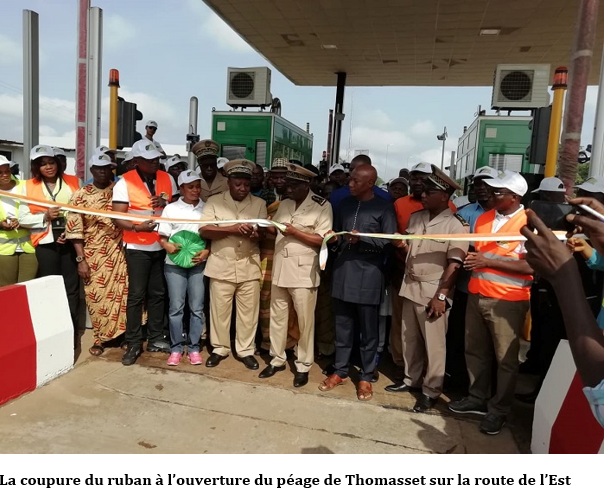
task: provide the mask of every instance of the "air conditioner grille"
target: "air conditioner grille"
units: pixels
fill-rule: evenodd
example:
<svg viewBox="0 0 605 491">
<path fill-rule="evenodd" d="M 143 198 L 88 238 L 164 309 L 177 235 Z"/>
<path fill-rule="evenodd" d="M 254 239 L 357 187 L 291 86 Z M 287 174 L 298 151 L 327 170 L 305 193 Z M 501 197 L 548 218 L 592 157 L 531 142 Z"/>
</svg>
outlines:
<svg viewBox="0 0 605 491">
<path fill-rule="evenodd" d="M 503 76 L 501 80 L 500 87 L 501 94 L 507 99 L 513 101 L 521 101 L 531 97 L 533 81 L 533 71 L 510 71 Z"/>
<path fill-rule="evenodd" d="M 242 99 L 249 99 L 253 93 L 254 89 L 254 73 L 241 72 L 233 74 L 231 81 L 230 88 L 232 94 L 236 97 Z"/>
</svg>

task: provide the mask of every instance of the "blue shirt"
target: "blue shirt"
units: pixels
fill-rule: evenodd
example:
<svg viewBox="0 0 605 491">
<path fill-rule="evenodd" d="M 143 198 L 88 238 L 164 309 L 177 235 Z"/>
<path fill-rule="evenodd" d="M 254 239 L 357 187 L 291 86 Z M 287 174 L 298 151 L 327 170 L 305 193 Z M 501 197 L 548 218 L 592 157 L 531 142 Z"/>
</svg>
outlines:
<svg viewBox="0 0 605 491">
<path fill-rule="evenodd" d="M 474 234 L 475 225 L 478 217 L 486 211 L 478 202 L 471 203 L 461 208 L 456 213 L 465 220 L 470 226 L 470 232 Z M 469 293 L 468 288 L 472 272 L 461 268 L 459 274 L 456 286 L 457 290 L 463 293 Z"/>
<path fill-rule="evenodd" d="M 341 201 L 345 198 L 351 195 L 349 186 L 345 185 L 336 190 L 331 193 L 330 200 L 334 216 L 336 216 Z M 393 200 L 389 193 L 383 190 L 376 186 L 374 186 L 373 191 L 375 195 L 390 202 Z"/>
<path fill-rule="evenodd" d="M 584 387 L 583 391 L 588 401 L 592 411 L 595 417 L 602 427 L 604 424 L 604 384 L 603 380 L 594 387 Z M 589 268 L 603 271 L 604 267 L 604 258 L 597 251 L 593 249 L 593 253 L 586 263 Z M 604 324 L 604 317 L 603 306 L 597 319 L 598 326 L 603 330 Z"/>
</svg>

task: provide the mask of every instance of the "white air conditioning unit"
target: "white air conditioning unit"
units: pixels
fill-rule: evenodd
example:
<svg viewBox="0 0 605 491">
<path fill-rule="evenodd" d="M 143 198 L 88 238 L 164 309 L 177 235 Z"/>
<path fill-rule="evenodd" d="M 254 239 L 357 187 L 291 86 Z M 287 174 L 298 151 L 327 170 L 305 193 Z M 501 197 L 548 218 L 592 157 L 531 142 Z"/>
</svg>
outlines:
<svg viewBox="0 0 605 491">
<path fill-rule="evenodd" d="M 267 67 L 238 68 L 228 67 L 227 101 L 228 105 L 235 108 L 242 107 L 261 107 L 270 106 L 272 102 L 272 96 L 270 91 L 271 79 L 271 70 Z"/>
<path fill-rule="evenodd" d="M 512 110 L 517 109 L 531 109 L 548 106 L 550 102 L 548 90 L 550 75 L 550 64 L 514 65 L 503 64 L 497 66 L 494 77 L 492 100 L 492 109 Z"/>
</svg>

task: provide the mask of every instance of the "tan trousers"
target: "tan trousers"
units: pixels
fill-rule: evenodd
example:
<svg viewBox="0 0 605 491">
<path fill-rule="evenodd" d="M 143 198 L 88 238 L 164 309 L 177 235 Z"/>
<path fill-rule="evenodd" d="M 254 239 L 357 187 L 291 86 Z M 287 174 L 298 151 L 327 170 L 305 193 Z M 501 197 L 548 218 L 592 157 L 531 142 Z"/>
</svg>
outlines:
<svg viewBox="0 0 605 491">
<path fill-rule="evenodd" d="M 392 309 L 391 326 L 389 342 L 392 357 L 396 366 L 400 367 L 404 367 L 403 351 L 402 344 L 402 309 L 404 298 L 399 295 L 403 279 L 403 275 L 398 269 L 392 280 L 392 289 L 393 293 L 392 298 Z"/>
<path fill-rule="evenodd" d="M 402 316 L 402 341 L 405 372 L 404 382 L 409 386 L 418 387 L 422 384 L 422 393 L 436 399 L 442 392 L 443 383 L 445 372 L 447 319 L 448 313 L 436 319 L 429 320 L 425 309 L 426 305 L 416 303 L 403 297 Z M 423 372 L 426 365 L 426 372 L 423 378 Z"/>
<path fill-rule="evenodd" d="M 235 297 L 236 307 L 236 328 L 235 349 L 238 356 L 242 357 L 254 355 L 255 347 L 254 343 L 259 311 L 259 292 L 260 286 L 258 280 L 254 280 L 238 283 L 210 278 L 210 324 L 211 342 L 215 353 L 221 356 L 227 356 L 230 352 L 230 327 L 233 301 Z"/>
<path fill-rule="evenodd" d="M 499 416 L 506 416 L 512 406 L 518 372 L 519 334 L 524 324 L 530 301 L 510 301 L 490 298 L 477 294 L 469 294 L 467 304 L 465 326 L 465 355 L 470 382 L 469 397 L 480 404 L 488 400 L 488 411 Z M 494 355 L 497 362 L 497 385 L 495 395 L 491 397 L 492 366 Z"/>
<path fill-rule="evenodd" d="M 317 297 L 317 288 L 283 288 L 272 284 L 271 295 L 271 322 L 270 327 L 271 353 L 273 357 L 271 364 L 275 366 L 284 366 L 287 360 L 285 351 L 288 337 L 288 319 L 289 311 L 293 308 L 297 315 L 300 335 L 296 349 L 297 359 L 295 363 L 298 372 L 309 372 L 314 360 L 314 332 L 315 308 Z"/>
</svg>

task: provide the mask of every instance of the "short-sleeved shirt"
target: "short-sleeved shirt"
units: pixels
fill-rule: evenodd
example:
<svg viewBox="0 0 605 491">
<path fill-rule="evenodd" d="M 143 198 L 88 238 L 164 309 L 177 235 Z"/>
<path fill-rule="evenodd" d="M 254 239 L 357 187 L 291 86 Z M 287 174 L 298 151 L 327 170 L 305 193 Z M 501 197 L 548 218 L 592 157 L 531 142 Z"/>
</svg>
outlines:
<svg viewBox="0 0 605 491">
<path fill-rule="evenodd" d="M 121 179 L 115 183 L 113 190 L 113 202 L 122 203 L 127 203 L 130 207 L 130 201 L 128 193 L 128 185 L 126 179 Z M 162 249 L 161 245 L 157 242 L 149 245 L 126 243 L 126 249 L 139 250 L 151 252 L 156 251 L 161 251 Z M 172 196 L 178 194 L 178 189 L 177 189 L 173 179 L 170 180 L 172 187 Z M 143 184 L 149 189 L 144 179 Z"/>
<path fill-rule="evenodd" d="M 145 136 L 143 136 L 143 139 L 149 141 L 151 141 L 159 152 L 165 153 L 163 148 L 160 143 L 156 140 L 155 139 L 151 139 L 151 140 Z"/>
<path fill-rule="evenodd" d="M 183 201 L 183 198 L 179 198 L 176 202 L 168 204 L 164 209 L 161 216 L 164 218 L 173 218 L 197 220 L 201 220 L 202 212 L 205 203 L 201 199 L 197 205 L 188 204 Z M 169 238 L 182 230 L 187 230 L 198 234 L 200 224 L 164 223 L 159 223 L 158 233 L 162 236 Z M 165 264 L 174 265 L 174 264 L 167 255 Z"/>
<path fill-rule="evenodd" d="M 430 239 L 409 241 L 410 246 L 406 261 L 404 280 L 399 295 L 420 304 L 425 304 L 434 297 L 439 287 L 440 281 L 449 261 L 454 260 L 462 263 L 468 251 L 468 241 L 445 241 Z M 431 220 L 429 211 L 423 210 L 412 214 L 405 233 L 419 235 L 452 234 L 468 233 L 468 227 L 461 218 L 455 215 L 450 209 L 446 209 Z M 453 290 L 448 293 L 448 298 L 452 298 Z"/>
<path fill-rule="evenodd" d="M 519 213 L 524 213 L 524 208 L 522 204 L 519 209 L 509 215 L 503 215 L 496 211 L 494 220 L 492 224 L 492 228 L 491 232 L 494 233 L 498 232 L 512 217 Z M 526 253 L 525 242 L 520 242 L 520 244 L 515 248 L 514 253 L 518 255 L 523 259 Z"/>
<path fill-rule="evenodd" d="M 212 240 L 211 252 L 206 264 L 205 275 L 211 278 L 238 283 L 254 280 L 259 280 L 261 276 L 259 246 L 257 241 L 253 241 L 241 235 L 232 234 L 220 239 Z M 267 208 L 263 199 L 249 195 L 241 201 L 234 201 L 229 191 L 227 191 L 209 198 L 202 211 L 202 220 L 213 221 L 253 219 L 260 218 L 267 219 Z M 231 226 L 231 224 L 219 225 L 218 226 Z"/>
<path fill-rule="evenodd" d="M 318 287 L 320 282 L 318 252 L 319 248 L 309 246 L 293 236 L 285 236 L 278 232 L 276 240 L 272 271 L 272 283 L 277 286 L 287 288 L 311 288 Z M 274 222 L 289 223 L 295 227 L 307 233 L 317 234 L 323 237 L 332 227 L 333 218 L 331 205 L 327 200 L 310 192 L 297 209 L 295 200 L 287 199 L 281 201 L 278 209 L 273 218 Z"/>
<path fill-rule="evenodd" d="M 61 179 L 56 180 L 56 186 L 53 190 L 54 196 L 50 193 L 44 183 L 42 185 L 43 192 L 47 200 L 53 201 L 66 204 L 70 202 L 73 192 L 69 186 Z M 41 239 L 39 244 L 52 244 L 55 240 L 53 233 L 49 233 Z M 66 216 L 66 212 L 61 212 L 62 216 Z M 37 229 L 32 231 L 33 232 L 39 231 Z M 47 225 L 50 229 L 50 224 Z"/>
</svg>

